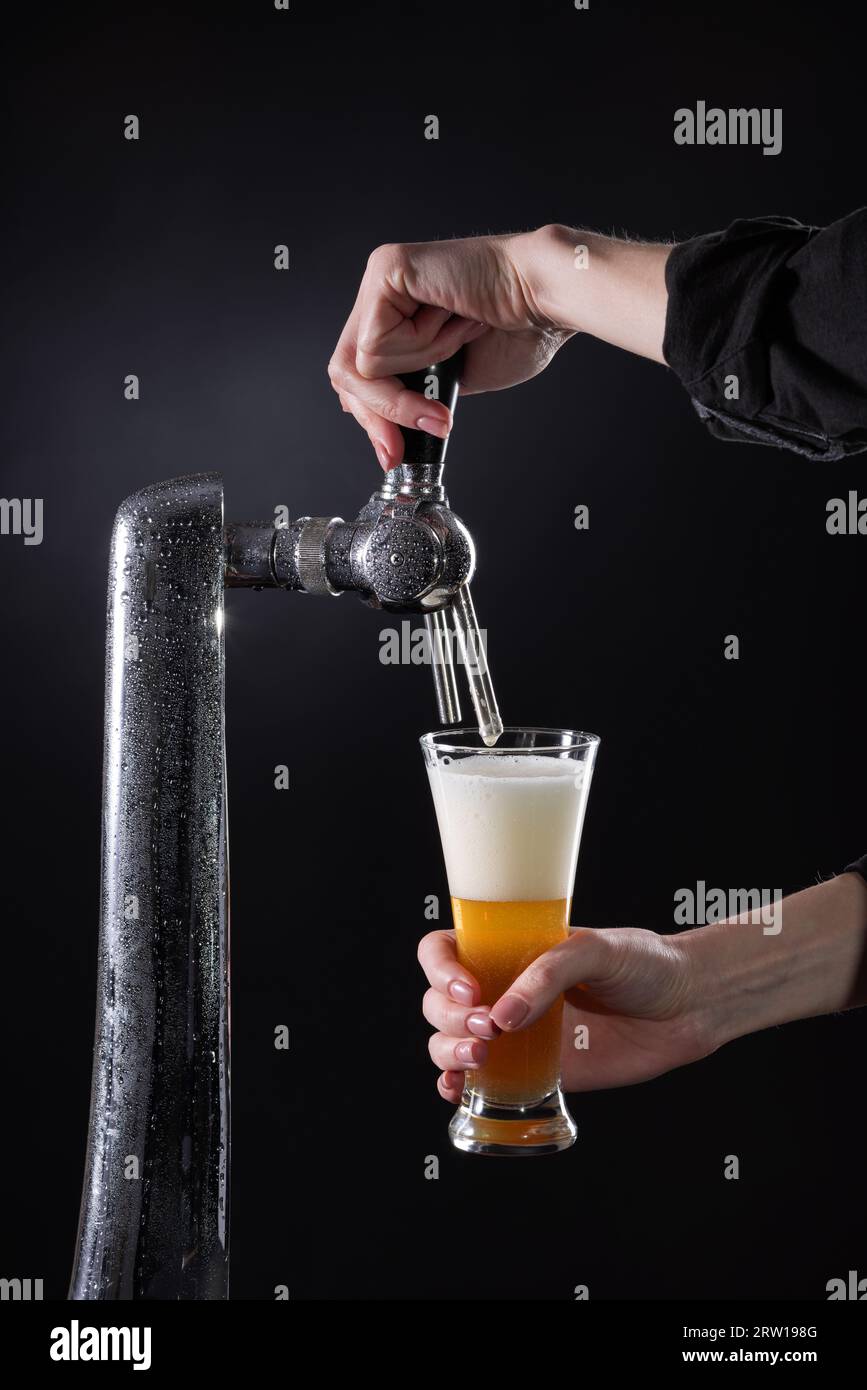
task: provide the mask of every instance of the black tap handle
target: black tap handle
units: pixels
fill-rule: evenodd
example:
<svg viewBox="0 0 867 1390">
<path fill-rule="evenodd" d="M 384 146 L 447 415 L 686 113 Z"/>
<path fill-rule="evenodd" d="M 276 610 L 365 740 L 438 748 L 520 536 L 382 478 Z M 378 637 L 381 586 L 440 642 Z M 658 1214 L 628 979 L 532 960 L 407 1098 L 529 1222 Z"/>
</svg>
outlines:
<svg viewBox="0 0 867 1390">
<path fill-rule="evenodd" d="M 464 362 L 464 351 L 462 347 L 446 361 L 423 368 L 419 371 L 400 377 L 404 385 L 410 389 L 444 404 L 454 413 L 458 396 L 461 374 Z M 441 439 L 424 431 L 401 427 L 405 443 L 403 465 L 415 468 L 420 466 L 431 473 L 441 473 L 449 438 Z"/>
</svg>

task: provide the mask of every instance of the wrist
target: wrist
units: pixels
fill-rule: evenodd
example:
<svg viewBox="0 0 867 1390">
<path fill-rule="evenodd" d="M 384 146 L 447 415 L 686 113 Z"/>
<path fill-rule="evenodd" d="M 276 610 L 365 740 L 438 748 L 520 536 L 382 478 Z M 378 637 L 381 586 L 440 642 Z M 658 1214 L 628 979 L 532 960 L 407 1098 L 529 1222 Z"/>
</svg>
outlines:
<svg viewBox="0 0 867 1390">
<path fill-rule="evenodd" d="M 768 1016 L 766 1011 L 773 989 L 766 970 L 768 960 L 757 943 L 757 935 L 763 928 L 724 920 L 681 933 L 677 940 L 687 962 L 687 970 L 691 982 L 690 995 L 696 1030 L 702 1037 L 709 1053 L 743 1035 L 763 1029 L 780 1020 Z"/>
<path fill-rule="evenodd" d="M 867 983 L 862 963 L 867 949 L 867 885 L 858 874 L 848 873 L 790 896 L 777 905 L 772 925 L 758 911 L 686 932 L 675 938 L 687 961 L 692 1005 L 698 1028 L 712 1050 L 740 1036 L 798 1019 L 844 1010 L 867 1003 Z"/>
<path fill-rule="evenodd" d="M 661 363 L 668 297 L 664 270 L 672 245 L 621 240 L 557 224 L 550 224 L 510 240 L 510 254 L 530 308 L 540 327 L 565 333 L 584 333 Z"/>
<path fill-rule="evenodd" d="M 509 240 L 508 253 L 531 312 L 539 328 L 551 331 L 570 334 L 584 331 L 581 314 L 583 286 L 578 279 L 576 248 L 588 244 L 583 233 L 560 224 L 549 224 L 530 232 L 517 235 Z"/>
</svg>

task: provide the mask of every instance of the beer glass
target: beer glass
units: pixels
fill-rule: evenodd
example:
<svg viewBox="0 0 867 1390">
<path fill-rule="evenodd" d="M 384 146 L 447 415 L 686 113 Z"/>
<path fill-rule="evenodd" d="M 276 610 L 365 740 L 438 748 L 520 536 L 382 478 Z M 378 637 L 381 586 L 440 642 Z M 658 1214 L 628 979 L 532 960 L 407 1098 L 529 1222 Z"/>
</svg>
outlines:
<svg viewBox="0 0 867 1390">
<path fill-rule="evenodd" d="M 445 858 L 459 961 L 479 981 L 483 1003 L 493 1005 L 533 960 L 567 938 L 573 880 L 598 739 L 594 734 L 564 730 L 507 727 L 494 748 L 485 746 L 476 730 L 462 729 L 427 734 L 421 739 Z M 540 1019 L 518 1033 L 501 1035 L 488 1043 L 488 1062 L 467 1072 L 462 1098 L 449 1127 L 451 1143 L 464 1152 L 516 1156 L 551 1153 L 571 1146 L 577 1130 L 559 1089 L 563 1000 L 561 996 Z"/>
</svg>

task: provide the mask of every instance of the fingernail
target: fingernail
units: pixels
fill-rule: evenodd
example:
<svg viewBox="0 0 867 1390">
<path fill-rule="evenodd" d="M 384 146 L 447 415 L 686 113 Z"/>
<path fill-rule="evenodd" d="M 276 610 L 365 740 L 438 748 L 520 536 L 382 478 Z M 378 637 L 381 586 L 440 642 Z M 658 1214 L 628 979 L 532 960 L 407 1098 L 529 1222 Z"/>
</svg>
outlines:
<svg viewBox="0 0 867 1390">
<path fill-rule="evenodd" d="M 529 1005 L 520 996 L 506 995 L 496 1004 L 495 1009 L 497 1016 L 496 1023 L 502 1028 L 510 1029 L 518 1027 L 526 1017 L 529 1012 Z"/>
<path fill-rule="evenodd" d="M 476 1066 L 481 1065 L 485 1058 L 487 1050 L 483 1042 L 474 1042 L 466 1041 L 458 1044 L 455 1050 L 456 1059 L 469 1066 Z"/>
<path fill-rule="evenodd" d="M 418 418 L 415 425 L 419 429 L 432 434 L 440 438 L 447 438 L 450 432 L 450 427 L 448 423 L 439 419 L 432 417 L 423 416 Z"/>
<path fill-rule="evenodd" d="M 388 471 L 390 467 L 390 457 L 384 445 L 380 442 L 376 442 L 375 449 L 380 464 L 384 471 Z"/>
<path fill-rule="evenodd" d="M 449 985 L 448 990 L 450 997 L 459 1002 L 465 1004 L 472 1004 L 474 1001 L 474 992 L 471 986 L 465 982 L 460 980 L 452 980 Z"/>
<path fill-rule="evenodd" d="M 478 1037 L 488 1039 L 496 1038 L 500 1030 L 488 1014 L 476 1013 L 468 1016 L 466 1021 L 468 1029 Z"/>
</svg>

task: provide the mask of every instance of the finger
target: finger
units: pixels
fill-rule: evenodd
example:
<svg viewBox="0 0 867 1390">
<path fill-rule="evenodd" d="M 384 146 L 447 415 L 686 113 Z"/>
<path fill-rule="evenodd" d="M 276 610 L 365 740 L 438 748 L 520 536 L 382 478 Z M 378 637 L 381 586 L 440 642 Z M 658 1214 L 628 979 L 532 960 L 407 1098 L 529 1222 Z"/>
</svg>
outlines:
<svg viewBox="0 0 867 1390">
<path fill-rule="evenodd" d="M 404 449 L 404 438 L 397 424 L 380 415 L 358 395 L 355 388 L 359 385 L 364 389 L 365 384 L 355 369 L 357 314 L 357 305 L 345 326 L 328 366 L 329 379 L 341 402 L 343 409 L 351 413 L 368 435 L 381 465 L 386 472 L 402 460 Z"/>
<path fill-rule="evenodd" d="M 401 461 L 404 448 L 404 439 L 398 427 L 376 415 L 363 404 L 358 398 L 347 391 L 338 392 L 343 410 L 352 415 L 368 436 L 383 470 L 387 472 Z"/>
<path fill-rule="evenodd" d="M 428 934 L 421 941 L 418 948 L 418 960 L 431 986 L 459 1003 L 470 1005 L 477 1005 L 481 998 L 481 990 L 475 978 L 458 963 L 456 956 L 455 935 L 453 931 L 439 930 Z"/>
<path fill-rule="evenodd" d="M 399 377 L 381 375 L 369 380 L 355 372 L 345 387 L 365 407 L 381 418 L 403 428 L 421 429 L 440 438 L 447 438 L 452 426 L 452 413 L 444 403 L 427 397 L 406 387 Z"/>
<path fill-rule="evenodd" d="M 612 949 L 605 937 L 591 929 L 579 928 L 564 942 L 541 955 L 515 980 L 506 993 L 497 1000 L 491 1010 L 493 1021 L 505 1032 L 519 1031 L 536 1021 L 564 991 L 581 982 L 589 982 L 600 976 L 611 963 Z"/>
<path fill-rule="evenodd" d="M 386 345 L 391 345 L 394 352 L 420 350 L 426 350 L 428 344 L 433 343 L 441 331 L 454 317 L 450 310 L 425 303 L 418 305 L 410 316 L 400 318 L 399 322 L 389 329 L 383 324 L 380 331 L 372 330 L 374 320 L 365 318 L 363 306 L 359 322 L 358 350 L 363 353 L 369 351 L 375 355 L 386 350 Z"/>
<path fill-rule="evenodd" d="M 405 447 L 405 440 L 400 428 L 392 422 L 383 418 L 370 409 L 355 395 L 348 391 L 338 392 L 344 410 L 352 414 L 368 435 L 383 469 L 387 472 L 402 461 Z M 419 417 L 411 428 L 422 428 L 438 437 L 446 437 L 450 430 L 440 421 L 425 417 Z M 421 409 L 432 403 L 426 402 L 422 396 L 415 397 L 424 402 Z M 406 392 L 407 397 L 417 393 Z M 447 412 L 449 420 L 452 416 Z"/>
<path fill-rule="evenodd" d="M 371 338 L 363 341 L 359 324 L 359 306 L 357 302 L 342 332 L 328 367 L 329 378 L 335 391 L 356 397 L 368 410 L 394 424 L 410 428 L 426 428 L 418 423 L 422 419 L 436 421 L 440 437 L 446 437 L 451 426 L 451 413 L 445 405 L 406 389 L 395 374 L 397 367 L 372 371 L 369 376 L 362 375 L 358 365 L 360 341 L 374 342 Z M 416 370 L 433 360 L 428 354 L 429 349 L 425 347 L 416 355 L 411 368 L 400 365 L 402 370 Z M 461 344 L 457 341 L 452 352 Z"/>
<path fill-rule="evenodd" d="M 365 351 L 376 351 L 378 342 L 394 333 L 408 343 L 420 346 L 425 340 L 421 335 L 428 334 L 427 343 L 451 315 L 451 306 L 429 286 L 412 277 L 413 284 L 409 284 L 407 248 L 398 246 L 383 246 L 374 251 L 369 259 L 353 310 L 358 330 L 357 339 Z M 417 328 L 414 321 L 423 307 L 439 311 L 420 316 Z"/>
<path fill-rule="evenodd" d="M 437 1081 L 437 1088 L 441 1096 L 452 1103 L 456 1104 L 460 1102 L 464 1084 L 464 1072 L 451 1070 L 442 1073 Z"/>
<path fill-rule="evenodd" d="M 472 1009 L 452 1001 L 440 991 L 430 988 L 423 998 L 422 1010 L 424 1017 L 435 1029 L 453 1036 L 464 1036 L 468 1034 L 481 1038 L 490 1040 L 498 1036 L 500 1031 L 490 1018 L 489 1008 L 480 1005 Z"/>
<path fill-rule="evenodd" d="M 488 1055 L 488 1043 L 479 1039 L 454 1037 L 439 1032 L 432 1035 L 428 1043 L 428 1050 L 434 1064 L 442 1071 L 459 1069 L 474 1070 L 484 1064 Z"/>
<path fill-rule="evenodd" d="M 369 379 L 418 371 L 429 364 L 446 361 L 460 349 L 486 331 L 486 326 L 475 320 L 446 315 L 443 322 L 443 311 L 422 306 L 413 319 L 407 320 L 387 334 L 359 336 L 356 353 L 356 368 L 362 377 Z"/>
<path fill-rule="evenodd" d="M 392 354 L 370 359 L 362 375 L 358 362 L 366 360 L 357 348 L 355 336 L 356 326 L 352 317 L 345 328 L 328 368 L 329 377 L 345 409 L 349 409 L 368 434 L 382 466 L 388 470 L 403 459 L 404 443 L 400 428 L 420 429 L 441 439 L 447 438 L 453 422 L 451 413 L 445 404 L 407 389 L 397 374 L 417 370 L 432 362 L 446 360 L 460 347 L 486 333 L 486 325 L 464 319 L 455 319 L 428 345 L 409 356 Z M 444 311 L 429 310 L 440 317 Z M 429 312 L 426 305 L 419 313 Z"/>
<path fill-rule="evenodd" d="M 406 388 L 396 376 L 383 376 L 367 381 L 355 368 L 354 357 L 350 357 L 344 347 L 340 347 L 331 359 L 328 370 L 332 385 L 339 395 L 347 397 L 354 414 L 353 399 L 361 407 L 393 426 L 422 429 L 441 438 L 446 438 L 450 432 L 452 417 L 450 410 L 441 402 L 427 399 L 424 395 Z M 399 441 L 398 461 L 402 458 L 403 438 L 396 433 L 393 437 Z"/>
</svg>

